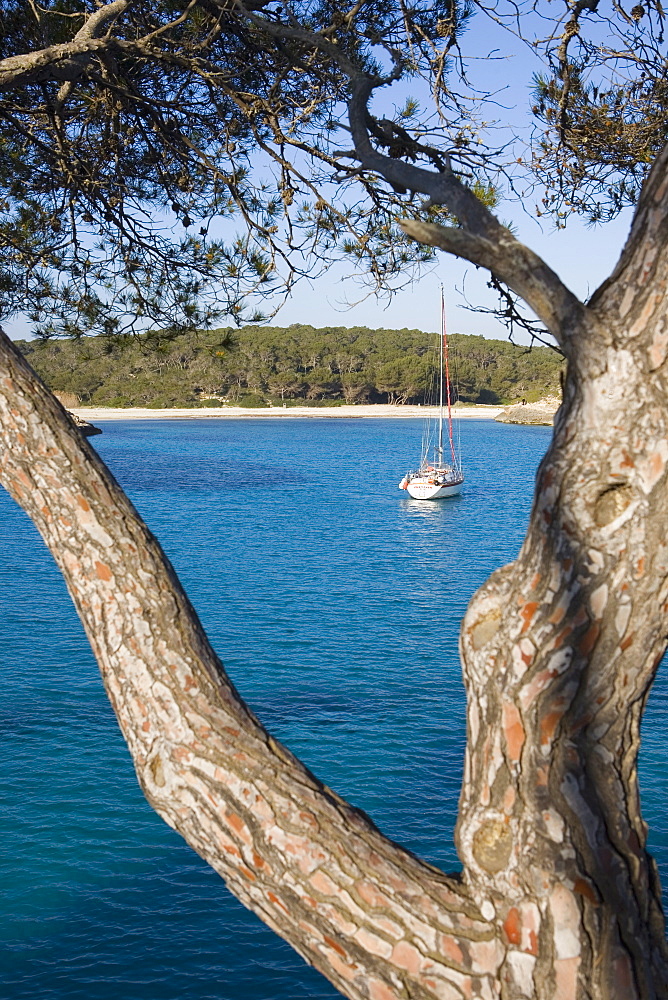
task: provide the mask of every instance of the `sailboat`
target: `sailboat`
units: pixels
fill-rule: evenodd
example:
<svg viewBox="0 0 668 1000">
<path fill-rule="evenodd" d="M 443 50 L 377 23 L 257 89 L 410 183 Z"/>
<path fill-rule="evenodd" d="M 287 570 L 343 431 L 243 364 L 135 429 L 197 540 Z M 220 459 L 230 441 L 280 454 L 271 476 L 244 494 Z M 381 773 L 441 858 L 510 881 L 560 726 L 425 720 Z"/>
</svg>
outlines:
<svg viewBox="0 0 668 1000">
<path fill-rule="evenodd" d="M 437 429 L 432 458 L 430 454 L 432 433 L 427 432 L 424 437 L 421 462 L 418 470 L 409 471 L 399 484 L 399 489 L 404 489 L 415 499 L 432 500 L 456 496 L 462 491 L 464 477 L 460 458 L 454 445 L 452 413 L 452 386 L 451 386 L 443 288 L 441 286 L 441 322 L 439 352 L 439 411 Z M 447 460 L 444 441 L 446 428 L 448 441 L 448 455 Z"/>
</svg>

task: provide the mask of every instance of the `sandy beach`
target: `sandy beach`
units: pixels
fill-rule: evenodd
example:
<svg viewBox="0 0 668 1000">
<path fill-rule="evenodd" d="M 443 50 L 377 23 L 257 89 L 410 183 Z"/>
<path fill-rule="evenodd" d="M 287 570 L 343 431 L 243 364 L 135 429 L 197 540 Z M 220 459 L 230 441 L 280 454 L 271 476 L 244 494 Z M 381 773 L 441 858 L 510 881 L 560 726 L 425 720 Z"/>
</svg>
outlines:
<svg viewBox="0 0 668 1000">
<path fill-rule="evenodd" d="M 332 407 L 311 407 L 301 406 L 285 407 L 245 408 L 232 406 L 216 407 L 159 409 L 141 408 L 79 407 L 71 411 L 78 416 L 92 423 L 108 420 L 154 419 L 251 418 L 419 418 L 438 415 L 438 408 L 415 405 L 399 405 L 377 404 L 373 405 L 347 405 Z M 454 407 L 452 413 L 454 419 L 493 419 L 502 411 L 503 407 L 484 405 Z"/>
</svg>

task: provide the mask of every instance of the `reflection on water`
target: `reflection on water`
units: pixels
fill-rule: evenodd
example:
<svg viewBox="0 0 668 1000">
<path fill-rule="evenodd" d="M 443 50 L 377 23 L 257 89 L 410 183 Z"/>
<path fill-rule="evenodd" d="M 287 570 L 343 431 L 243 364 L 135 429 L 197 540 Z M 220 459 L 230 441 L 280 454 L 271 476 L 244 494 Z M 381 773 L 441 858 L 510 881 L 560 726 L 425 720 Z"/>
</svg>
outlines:
<svg viewBox="0 0 668 1000">
<path fill-rule="evenodd" d="M 401 507 L 408 515 L 443 524 L 447 523 L 447 511 L 442 508 L 463 502 L 465 498 L 463 494 L 447 498 L 434 500 L 427 500 L 417 499 L 407 496 L 401 499 Z"/>
</svg>

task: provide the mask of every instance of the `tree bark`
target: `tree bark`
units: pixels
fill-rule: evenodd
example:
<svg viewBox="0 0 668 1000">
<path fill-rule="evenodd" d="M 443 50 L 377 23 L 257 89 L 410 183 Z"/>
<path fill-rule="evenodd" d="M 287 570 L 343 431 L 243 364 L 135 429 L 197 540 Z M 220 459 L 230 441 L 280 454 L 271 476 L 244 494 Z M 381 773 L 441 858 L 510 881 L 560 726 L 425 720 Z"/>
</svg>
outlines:
<svg viewBox="0 0 668 1000">
<path fill-rule="evenodd" d="M 609 357 L 609 366 L 582 386 L 570 375 L 553 443 L 541 467 L 529 532 L 517 562 L 496 572 L 470 603 L 460 644 L 468 690 L 468 749 L 457 836 L 467 884 L 486 918 L 501 920 L 510 949 L 505 964 L 519 996 L 663 997 L 668 995 L 668 969 L 659 883 L 654 863 L 646 851 L 646 828 L 640 812 L 636 766 L 642 709 L 665 646 L 668 555 L 663 529 L 668 513 L 664 473 L 668 447 L 665 413 L 640 366 L 621 367 L 619 358 Z"/>
<path fill-rule="evenodd" d="M 516 562 L 496 572 L 470 603 L 462 633 L 461 649 L 468 690 L 468 747 L 457 838 L 467 886 L 487 919 L 501 921 L 509 948 L 504 969 L 514 984 L 510 996 L 667 997 L 668 965 L 659 882 L 654 862 L 646 850 L 646 827 L 641 817 L 636 766 L 643 706 L 665 648 L 668 589 L 668 546 L 666 542 L 668 439 L 666 361 L 668 350 L 667 284 L 668 150 L 664 150 L 647 182 L 619 267 L 589 304 L 584 321 L 568 340 L 569 365 L 564 395 L 551 446 L 540 468 L 528 535 Z"/>
<path fill-rule="evenodd" d="M 101 38 L 129 7 L 132 0 L 112 0 L 84 18 L 83 25 L 70 42 L 52 45 L 43 49 L 5 58 L 0 67 L 0 90 L 46 80 L 72 81 L 81 75 L 89 61 L 95 56 L 113 49 L 115 40 L 109 36 Z"/>
</svg>

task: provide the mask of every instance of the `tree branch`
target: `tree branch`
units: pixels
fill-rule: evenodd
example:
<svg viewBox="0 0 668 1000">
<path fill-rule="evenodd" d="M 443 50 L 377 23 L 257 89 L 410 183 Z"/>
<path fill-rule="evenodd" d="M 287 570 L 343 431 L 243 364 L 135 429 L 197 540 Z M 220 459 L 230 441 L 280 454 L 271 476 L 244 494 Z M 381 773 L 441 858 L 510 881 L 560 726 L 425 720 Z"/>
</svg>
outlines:
<svg viewBox="0 0 668 1000">
<path fill-rule="evenodd" d="M 644 330 L 654 312 L 663 313 L 663 292 L 657 293 L 657 278 L 659 287 L 665 287 L 668 243 L 668 142 L 657 157 L 643 186 L 627 240 L 616 266 L 609 278 L 594 292 L 589 303 L 591 309 L 602 314 L 611 311 L 620 317 L 626 329 L 632 332 L 639 317 L 644 317 L 640 328 Z"/>
<path fill-rule="evenodd" d="M 114 0 L 99 9 L 89 17 L 74 38 L 74 42 L 80 42 L 89 39 L 98 38 L 105 29 L 131 6 L 134 0 Z"/>
<path fill-rule="evenodd" d="M 582 324 L 591 324 L 587 308 L 563 283 L 552 269 L 536 254 L 514 238 L 505 227 L 499 226 L 500 231 L 494 240 L 484 238 L 455 227 L 448 227 L 411 220 L 399 220 L 399 226 L 412 238 L 468 260 L 476 265 L 485 267 L 520 296 L 542 321 L 567 354 L 571 335 L 578 329 L 581 336 Z"/>
<path fill-rule="evenodd" d="M 452 171 L 447 153 L 442 155 L 444 170 L 435 172 L 380 152 L 371 144 L 368 104 L 374 90 L 391 82 L 394 77 L 372 78 L 355 65 L 347 55 L 321 34 L 278 24 L 256 16 L 248 15 L 253 23 L 275 37 L 291 38 L 321 51 L 335 60 L 350 80 L 351 96 L 348 105 L 348 116 L 357 159 L 363 170 L 379 174 L 398 192 L 418 192 L 428 196 L 430 205 L 445 205 L 463 228 L 448 228 L 411 221 L 399 222 L 405 233 L 420 242 L 446 250 L 487 268 L 523 298 L 539 317 L 566 353 L 570 337 L 577 330 L 580 336 L 583 323 L 588 322 L 587 309 L 539 256 L 515 239 L 482 202 Z"/>
<path fill-rule="evenodd" d="M 408 220 L 398 223 L 407 234 L 419 241 L 462 257 L 487 268 L 522 297 L 546 326 L 566 353 L 571 335 L 577 330 L 579 335 L 587 316 L 587 309 L 539 256 L 519 242 L 495 217 L 470 188 L 463 184 L 448 165 L 445 171 L 438 174 L 384 155 L 372 147 L 366 125 L 367 105 L 374 86 L 370 78 L 360 76 L 353 82 L 353 95 L 349 104 L 349 119 L 358 157 L 365 168 L 378 172 L 392 184 L 428 195 L 430 204 L 445 205 L 461 224 L 462 228 L 448 227 Z"/>
<path fill-rule="evenodd" d="M 112 0 L 112 2 L 94 12 L 77 33 L 72 41 L 47 47 L 38 51 L 12 56 L 0 61 L 0 89 L 7 89 L 47 79 L 67 81 L 75 79 L 80 75 L 85 64 L 96 54 L 108 48 L 112 40 L 100 38 L 101 33 L 114 21 L 129 8 L 133 0 Z"/>
</svg>

